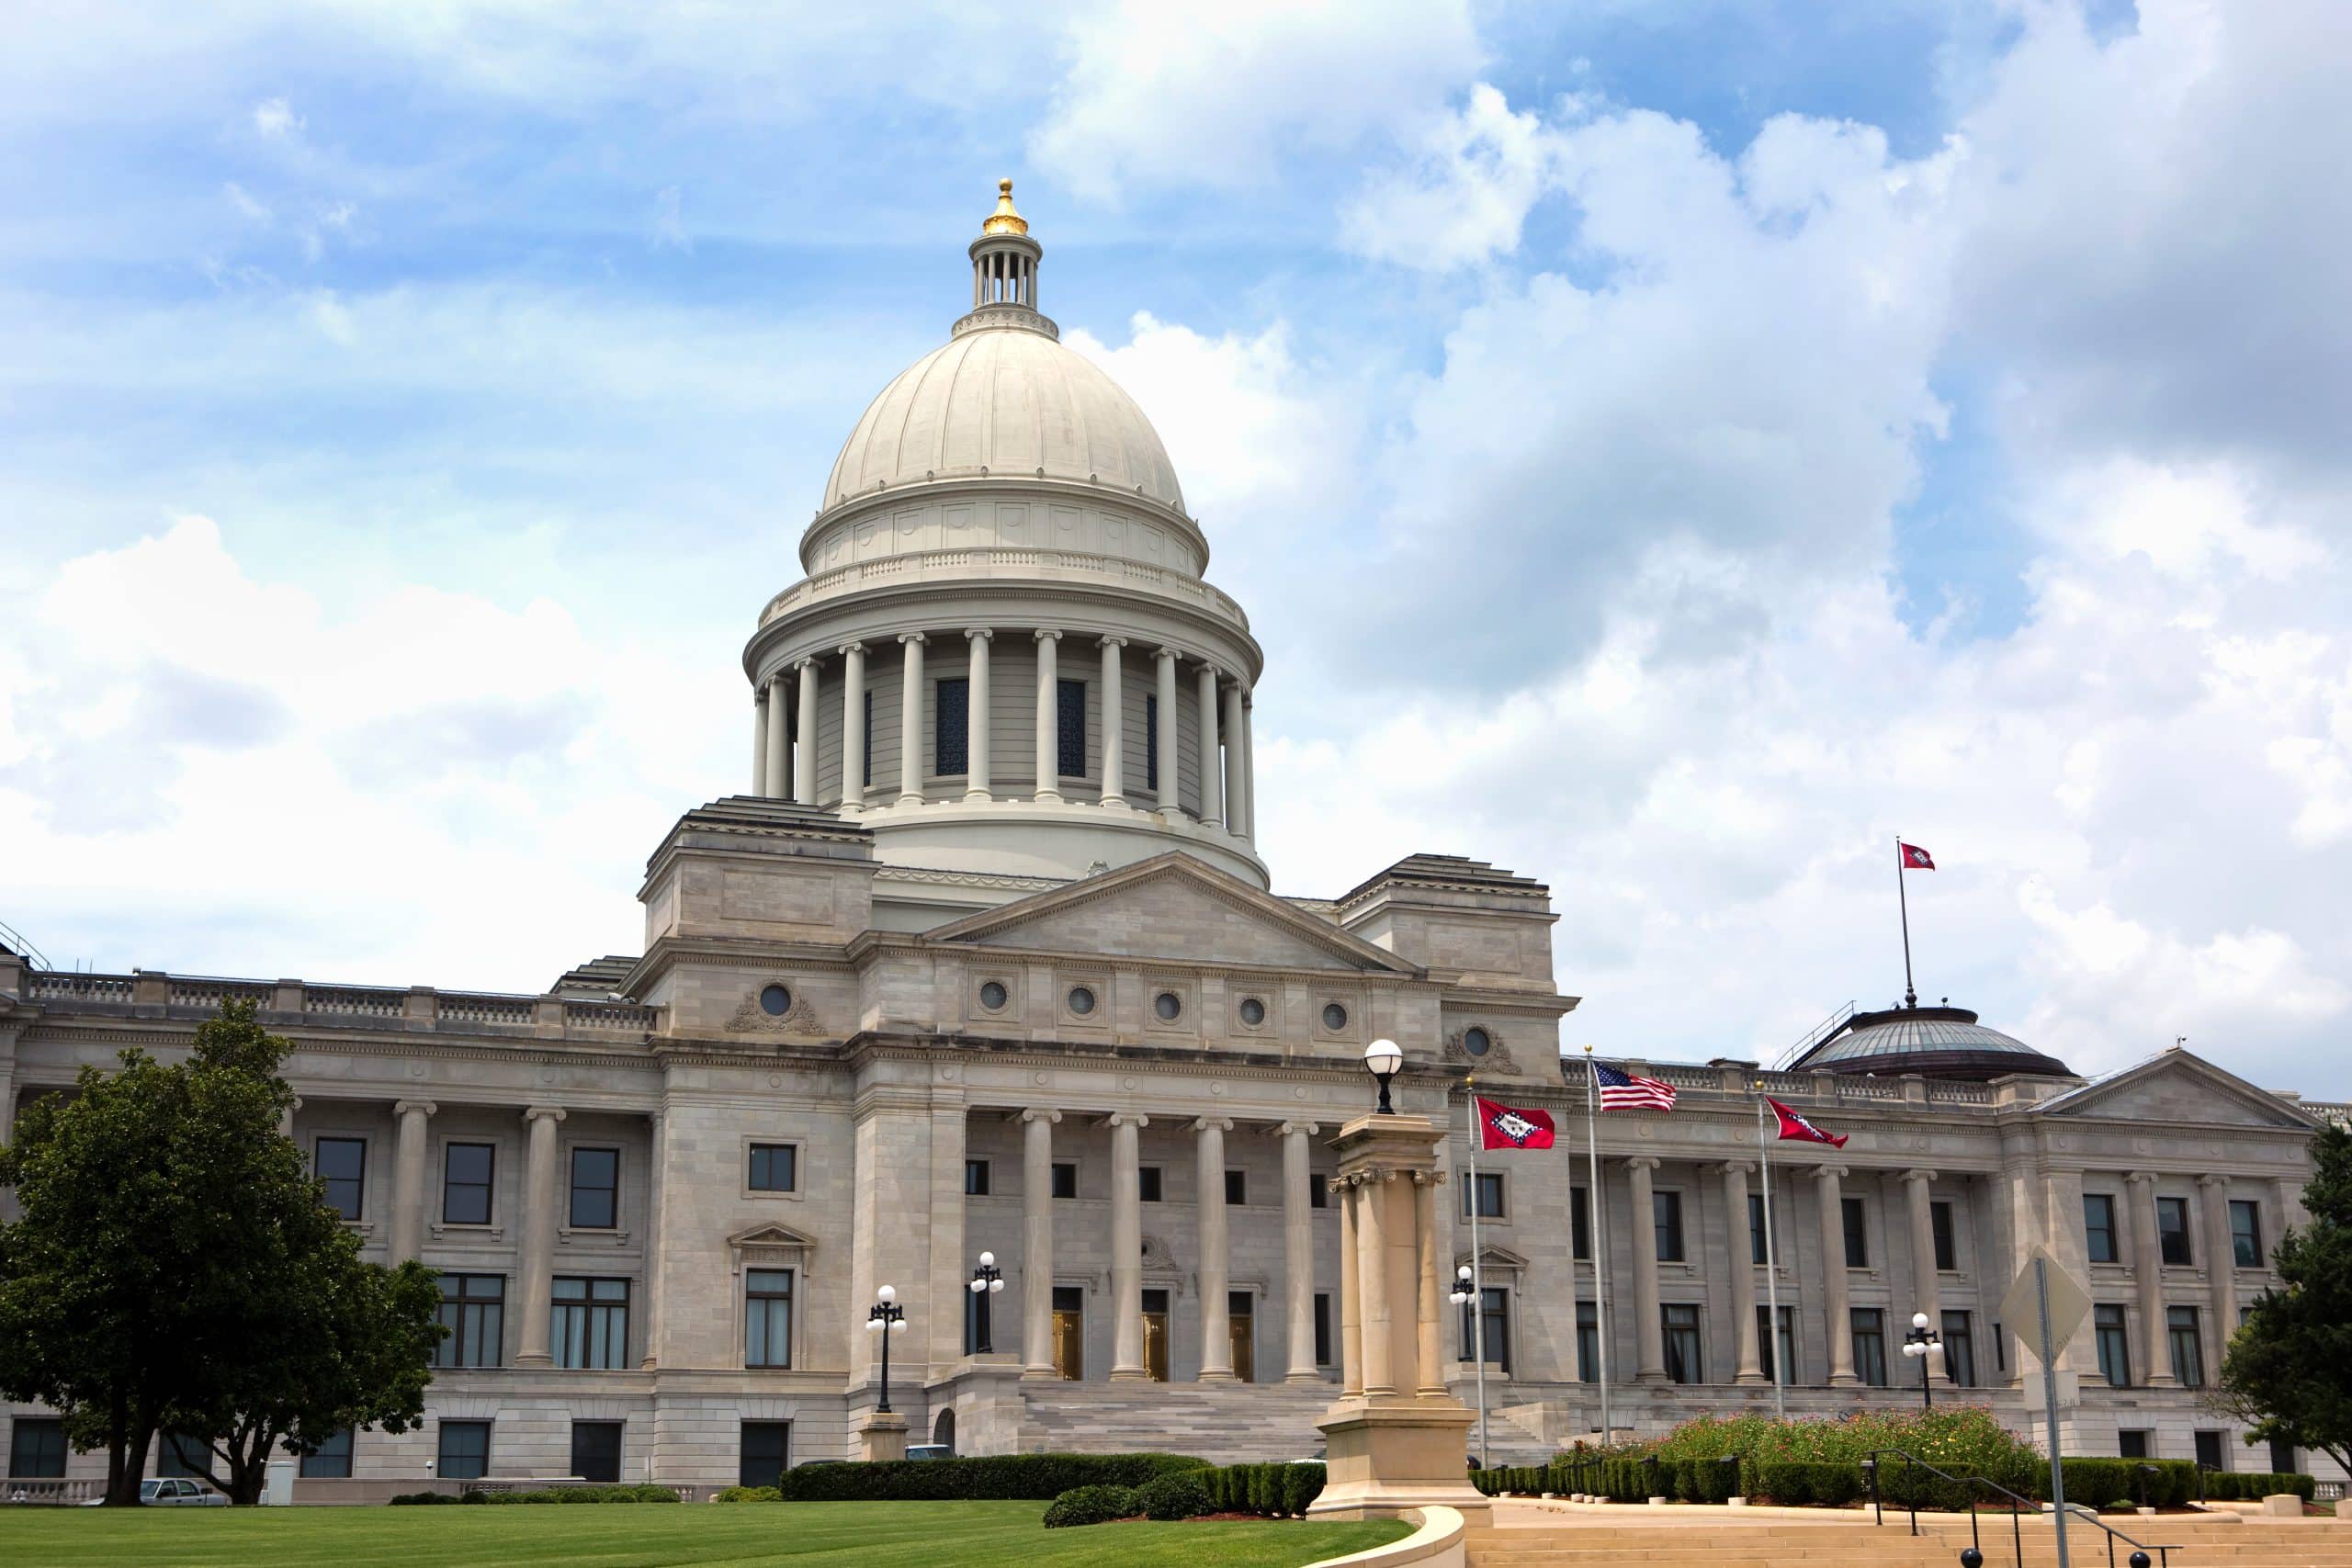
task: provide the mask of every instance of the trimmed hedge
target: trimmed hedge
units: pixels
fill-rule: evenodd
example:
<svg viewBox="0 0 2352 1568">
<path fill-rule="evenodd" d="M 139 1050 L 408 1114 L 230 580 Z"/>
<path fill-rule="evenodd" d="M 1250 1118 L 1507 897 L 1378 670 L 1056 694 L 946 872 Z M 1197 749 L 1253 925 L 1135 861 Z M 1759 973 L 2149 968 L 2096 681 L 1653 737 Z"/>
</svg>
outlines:
<svg viewBox="0 0 2352 1568">
<path fill-rule="evenodd" d="M 1207 1489 L 1197 1470 L 1167 1473 L 1136 1489 L 1136 1496 L 1142 1511 L 1148 1519 L 1167 1521 L 1193 1518 L 1214 1511 Z"/>
<path fill-rule="evenodd" d="M 730 1504 L 781 1501 L 782 1495 L 778 1487 L 731 1485 L 721 1490 L 714 1495 L 713 1502 Z"/>
<path fill-rule="evenodd" d="M 1206 1461 L 1185 1456 L 1149 1452 L 1109 1455 L 1025 1454 L 927 1461 L 863 1461 L 806 1466 L 785 1473 L 779 1492 L 785 1501 L 1046 1500 L 1082 1487 L 1106 1485 L 1131 1490 L 1170 1472 L 1204 1469 Z"/>
<path fill-rule="evenodd" d="M 1136 1487 L 1097 1483 L 1069 1489 L 1056 1496 L 1043 1516 L 1043 1528 L 1051 1529 L 1090 1526 L 1130 1517 L 1141 1511 Z M 940 1464 L 947 1461 L 916 1461 Z"/>
<path fill-rule="evenodd" d="M 2205 1497 L 2211 1501 L 2257 1500 L 2267 1495 L 2292 1492 L 2307 1503 L 2314 1501 L 2316 1482 L 2313 1476 L 2297 1473 L 2241 1472 L 2208 1472 L 2204 1476 Z"/>
<path fill-rule="evenodd" d="M 1830 1461 L 1787 1461 L 1770 1462 L 1749 1467 L 1754 1472 L 1752 1482 L 1756 1494 L 1781 1506 L 1844 1506 L 1860 1498 L 1866 1490 L 1863 1473 L 1859 1464 Z"/>
<path fill-rule="evenodd" d="M 463 1504 L 482 1505 L 545 1505 L 575 1504 L 674 1503 L 682 1501 L 674 1490 L 648 1483 L 613 1486 L 572 1486 L 520 1492 L 468 1491 L 457 1496 L 429 1491 L 394 1495 L 389 1501 L 392 1506 Z"/>
<path fill-rule="evenodd" d="M 1323 1488 L 1327 1475 L 1326 1465 L 1314 1461 L 1293 1463 L 1260 1463 L 1205 1468 L 1198 1472 L 1209 1501 L 1208 1512 L 1252 1514 L 1263 1517 L 1301 1517 Z"/>
</svg>

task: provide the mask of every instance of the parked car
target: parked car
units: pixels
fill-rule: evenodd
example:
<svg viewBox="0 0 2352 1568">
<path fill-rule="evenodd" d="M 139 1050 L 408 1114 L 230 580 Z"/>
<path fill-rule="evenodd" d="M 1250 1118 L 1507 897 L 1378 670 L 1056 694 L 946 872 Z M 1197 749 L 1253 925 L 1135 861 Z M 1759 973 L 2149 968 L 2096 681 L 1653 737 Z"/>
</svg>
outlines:
<svg viewBox="0 0 2352 1568">
<path fill-rule="evenodd" d="M 953 1446 L 946 1444 L 918 1444 L 910 1446 L 906 1449 L 904 1458 L 912 1461 L 927 1461 L 951 1459 L 956 1457 Z"/>
<path fill-rule="evenodd" d="M 143 1505 L 164 1506 L 225 1506 L 231 1502 L 223 1494 L 197 1480 L 187 1478 L 159 1478 L 141 1481 L 138 1500 Z M 103 1498 L 92 1498 L 79 1506 L 103 1506 Z"/>
</svg>

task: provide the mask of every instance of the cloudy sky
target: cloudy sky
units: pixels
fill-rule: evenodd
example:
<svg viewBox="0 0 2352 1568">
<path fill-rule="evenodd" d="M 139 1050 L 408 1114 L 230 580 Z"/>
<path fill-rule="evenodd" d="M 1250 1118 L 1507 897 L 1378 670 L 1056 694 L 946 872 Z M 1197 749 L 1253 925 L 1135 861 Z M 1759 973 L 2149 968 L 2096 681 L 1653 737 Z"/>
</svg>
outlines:
<svg viewBox="0 0 2352 1568">
<path fill-rule="evenodd" d="M 1261 836 L 1282 892 L 1330 896 L 1408 851 L 1473 853 L 1550 883 L 1569 1042 L 1651 1056 L 1775 1055 L 1833 1008 L 1900 995 L 1892 835 L 1928 845 L 1941 868 L 1912 884 L 1919 984 L 2090 1071 L 2188 1042 L 2261 1083 L 2352 1099 L 2352 39 L 2333 0 L 1444 3 L 1441 0 L 910 6 L 381 4 L 28 5 L 0 31 L 0 915 L 61 964 L 531 991 L 592 953 L 636 951 L 641 861 L 680 809 L 743 786 L 747 697 L 738 655 L 760 604 L 786 583 L 834 448 L 875 389 L 941 338 L 968 296 L 963 247 L 1007 174 L 1046 250 L 1042 302 L 1152 413 L 1271 661 L 1258 701 Z"/>
</svg>

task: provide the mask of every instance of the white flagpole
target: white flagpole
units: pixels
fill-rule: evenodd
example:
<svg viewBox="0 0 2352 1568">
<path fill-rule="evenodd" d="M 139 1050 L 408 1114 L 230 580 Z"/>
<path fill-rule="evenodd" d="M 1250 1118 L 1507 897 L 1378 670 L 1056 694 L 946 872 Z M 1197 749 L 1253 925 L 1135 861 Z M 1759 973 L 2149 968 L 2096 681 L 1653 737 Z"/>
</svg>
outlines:
<svg viewBox="0 0 2352 1568">
<path fill-rule="evenodd" d="M 1468 1204 L 1471 1220 L 1472 1258 L 1471 1301 L 1479 1427 L 1480 1465 L 1483 1469 L 1491 1463 L 1487 1425 L 1484 1326 L 1483 1258 L 1479 1235 L 1479 1200 L 1476 1157 L 1482 1138 L 1476 1104 L 1475 1075 L 1465 1076 L 1465 1118 L 1469 1133 L 1467 1152 L 1469 1177 Z"/>
<path fill-rule="evenodd" d="M 1604 1446 L 1611 1439 L 1609 1367 L 1609 1318 L 1605 1302 L 1605 1280 L 1608 1251 L 1605 1233 L 1602 1227 L 1603 1209 L 1597 1146 L 1597 1074 L 1594 1068 L 1591 1045 L 1584 1046 L 1588 1068 L 1589 1202 L 1592 1237 L 1601 1437 Z"/>
<path fill-rule="evenodd" d="M 1787 1358 L 1779 1333 L 1781 1323 L 1777 1295 L 1777 1258 L 1773 1236 L 1773 1187 L 1768 1141 L 1765 1135 L 1764 1108 L 1759 1079 L 1757 1103 L 1758 1141 L 1761 1169 L 1769 1306 L 1768 1337 L 1772 1356 L 1776 1419 L 1785 1420 L 1784 1391 Z"/>
</svg>

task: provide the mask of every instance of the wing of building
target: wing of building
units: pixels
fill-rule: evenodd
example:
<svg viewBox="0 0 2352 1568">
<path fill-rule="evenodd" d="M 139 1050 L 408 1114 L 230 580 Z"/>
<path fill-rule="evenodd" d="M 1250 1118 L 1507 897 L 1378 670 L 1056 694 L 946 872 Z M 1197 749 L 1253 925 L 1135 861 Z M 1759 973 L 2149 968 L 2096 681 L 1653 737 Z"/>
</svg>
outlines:
<svg viewBox="0 0 2352 1568">
<path fill-rule="evenodd" d="M 1008 186 L 970 250 L 970 310 L 857 419 L 799 547 L 804 577 L 763 604 L 747 647 L 749 787 L 684 812 L 646 862 L 642 952 L 590 960 L 535 995 L 47 970 L 0 949 L 0 1121 L 130 1043 L 169 1054 L 225 998 L 250 998 L 295 1045 L 293 1128 L 371 1256 L 439 1269 L 449 1327 L 421 1432 L 358 1435 L 304 1463 L 303 1497 L 377 1497 L 432 1476 L 626 1477 L 707 1489 L 856 1452 L 886 1396 L 914 1435 L 969 1451 L 1153 1448 L 1234 1460 L 1311 1453 L 1346 1341 L 1328 1138 L 1372 1100 L 1362 1055 L 1376 1036 L 1402 1043 L 1399 1108 L 1462 1121 L 1462 1078 L 1560 1122 L 1558 1150 L 1494 1157 L 1448 1192 L 1464 1263 L 1476 1204 L 1497 1456 L 1538 1458 L 1594 1427 L 1601 1329 L 1584 1186 L 1582 1091 L 1563 1084 L 1548 888 L 1457 855 L 1408 853 L 1338 899 L 1275 897 L 1257 841 L 1251 715 L 1264 660 L 1241 606 L 1207 580 L 1210 548 L 1149 420 L 1038 310 L 1040 256 Z M 2078 1444 L 2252 1463 L 2195 1393 L 2295 1213 L 2315 1111 L 2177 1051 L 2098 1085 L 1951 1008 L 1856 1016 L 1768 1088 L 1852 1142 L 1774 1161 L 1778 1280 L 1766 1273 L 1750 1065 L 1636 1067 L 1680 1091 L 1672 1115 L 1611 1115 L 1601 1125 L 1610 1339 L 1618 1424 L 1655 1429 L 1699 1411 L 1768 1407 L 1776 1358 L 1793 1409 L 1830 1411 L 1911 1399 L 1893 1352 L 1913 1311 L 1927 1311 L 1947 1347 L 1938 1377 L 2023 1425 L 2020 1361 L 1995 1309 L 2028 1248 L 2047 1244 L 2091 1281 L 2100 1305 L 2068 1351 Z M 49 1415 L 10 1409 L 12 1477 L 86 1484 L 103 1456 L 69 1457 Z M 908 1326 L 867 1332 L 886 1285 Z M 1444 1325 L 1473 1382 L 1470 1316 Z M 987 1254 L 1002 1289 L 968 1288 Z"/>
</svg>

